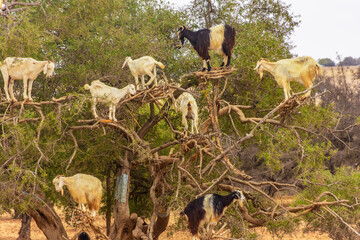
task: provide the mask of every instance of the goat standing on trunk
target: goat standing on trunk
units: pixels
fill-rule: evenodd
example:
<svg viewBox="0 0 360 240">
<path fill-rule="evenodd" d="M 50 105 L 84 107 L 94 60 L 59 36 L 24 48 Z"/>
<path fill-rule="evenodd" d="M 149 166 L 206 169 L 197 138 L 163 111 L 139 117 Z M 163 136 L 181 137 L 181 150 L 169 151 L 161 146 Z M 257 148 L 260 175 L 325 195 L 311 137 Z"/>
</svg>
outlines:
<svg viewBox="0 0 360 240">
<path fill-rule="evenodd" d="M 209 50 L 212 50 L 219 54 L 221 54 L 223 58 L 223 62 L 220 66 L 229 66 L 230 64 L 232 53 L 235 43 L 235 36 L 236 34 L 235 29 L 228 25 L 219 25 L 213 27 L 209 29 L 202 29 L 195 32 L 191 31 L 185 26 L 180 26 L 178 29 L 178 37 L 182 45 L 184 44 L 184 38 L 187 38 L 190 42 L 199 55 L 203 60 L 203 67 L 202 71 L 206 70 L 211 71 Z"/>
<path fill-rule="evenodd" d="M 2 73 L 4 80 L 4 88 L 7 100 L 17 102 L 16 98 L 14 96 L 13 90 L 14 80 L 23 80 L 24 85 L 24 89 L 23 96 L 25 101 L 28 100 L 33 101 L 31 94 L 33 81 L 35 80 L 41 71 L 43 71 L 47 78 L 52 77 L 54 73 L 55 66 L 53 61 L 37 61 L 31 58 L 7 57 L 0 65 L 0 69 Z M 27 85 L 29 79 L 29 88 Z M 8 95 L 10 90 L 10 96 Z"/>
<path fill-rule="evenodd" d="M 313 58 L 306 56 L 302 57 L 298 57 L 293 59 L 286 59 L 280 60 L 276 62 L 270 62 L 268 59 L 262 58 L 258 61 L 254 70 L 258 73 L 262 80 L 264 70 L 268 71 L 272 75 L 273 75 L 278 85 L 284 90 L 285 100 L 291 97 L 291 92 L 290 81 L 295 81 L 300 83 L 304 85 L 306 89 L 311 88 L 316 76 L 322 75 L 322 68 Z M 307 97 L 310 96 L 311 91 L 309 91 L 303 96 Z"/>
<path fill-rule="evenodd" d="M 197 129 L 198 121 L 198 108 L 196 102 L 194 98 L 190 93 L 184 92 L 178 97 L 177 101 L 180 102 L 180 110 L 182 114 L 182 123 L 185 127 L 185 131 L 188 131 L 188 125 L 187 120 L 191 120 L 191 132 L 193 135 L 194 131 L 194 126 L 196 135 L 198 132 L 198 127 Z M 176 109 L 177 111 L 177 107 L 176 105 Z"/>
</svg>

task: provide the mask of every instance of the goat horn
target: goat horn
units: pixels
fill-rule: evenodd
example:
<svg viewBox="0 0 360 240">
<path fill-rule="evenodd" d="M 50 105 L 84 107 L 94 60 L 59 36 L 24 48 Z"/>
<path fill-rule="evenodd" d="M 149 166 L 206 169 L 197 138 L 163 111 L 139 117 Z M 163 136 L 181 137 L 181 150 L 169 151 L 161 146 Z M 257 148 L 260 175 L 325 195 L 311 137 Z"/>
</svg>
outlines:
<svg viewBox="0 0 360 240">
<path fill-rule="evenodd" d="M 52 62 L 54 62 L 54 59 L 52 55 Z"/>
</svg>

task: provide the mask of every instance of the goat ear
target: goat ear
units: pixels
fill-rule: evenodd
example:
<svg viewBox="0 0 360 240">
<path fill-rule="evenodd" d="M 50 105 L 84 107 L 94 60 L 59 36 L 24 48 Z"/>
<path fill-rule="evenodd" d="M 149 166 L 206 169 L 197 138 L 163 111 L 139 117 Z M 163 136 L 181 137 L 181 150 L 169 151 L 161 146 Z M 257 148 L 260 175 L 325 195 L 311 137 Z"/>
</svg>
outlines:
<svg viewBox="0 0 360 240">
<path fill-rule="evenodd" d="M 126 66 L 127 62 L 128 59 L 126 57 L 123 65 L 122 68 L 124 68 Z"/>
<path fill-rule="evenodd" d="M 261 63 L 261 59 L 262 60 L 261 58 L 257 63 L 256 67 L 253 69 L 256 70 L 260 67 Z"/>
<path fill-rule="evenodd" d="M 61 175 L 59 178 L 59 188 L 61 189 L 61 193 L 62 197 L 64 193 L 63 187 L 64 185 L 64 181 Z"/>
<path fill-rule="evenodd" d="M 50 62 L 46 63 L 44 67 L 43 72 L 46 76 L 47 72 L 47 68 L 49 63 Z"/>
<path fill-rule="evenodd" d="M 186 28 L 184 26 L 180 26 L 178 29 L 179 32 L 184 30 Z"/>
</svg>

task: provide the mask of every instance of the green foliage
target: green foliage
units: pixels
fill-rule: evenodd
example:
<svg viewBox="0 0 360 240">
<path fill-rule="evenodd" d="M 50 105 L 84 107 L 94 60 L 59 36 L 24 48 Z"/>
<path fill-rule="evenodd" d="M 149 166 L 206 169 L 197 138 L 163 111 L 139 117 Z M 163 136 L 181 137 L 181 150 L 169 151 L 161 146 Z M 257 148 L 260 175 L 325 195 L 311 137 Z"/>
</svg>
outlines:
<svg viewBox="0 0 360 240">
<path fill-rule="evenodd" d="M 319 59 L 318 62 L 320 65 L 324 66 L 328 66 L 330 67 L 335 66 L 335 62 L 329 58 L 321 58 L 323 59 Z"/>
<path fill-rule="evenodd" d="M 320 168 L 314 169 L 312 174 L 304 179 L 303 183 L 306 187 L 302 194 L 304 198 L 300 197 L 297 198 L 297 204 L 308 204 L 308 200 L 312 201 L 316 200 L 314 198 L 325 192 L 329 192 L 337 197 L 337 199 L 328 194 L 323 196 L 323 197 L 317 201 L 327 201 L 329 202 L 339 200 L 347 200 L 346 205 L 341 206 L 337 205 L 329 207 L 334 211 L 346 222 L 354 226 L 358 226 L 358 220 L 360 217 L 360 209 L 357 207 L 345 207 L 356 204 L 360 196 L 359 183 L 360 185 L 360 176 L 359 169 L 352 169 L 348 167 L 343 167 L 336 169 L 335 174 L 331 174 L 329 170 L 325 170 Z M 309 213 L 305 215 L 304 219 L 310 223 L 312 227 L 328 232 L 333 236 L 342 236 L 341 239 L 351 239 L 355 238 L 345 225 L 339 224 L 338 220 L 325 210 L 321 210 L 320 215 Z"/>
<path fill-rule="evenodd" d="M 2 167 L 0 177 L 0 211 L 16 207 L 23 210 L 30 205 L 32 193 L 42 190 L 55 205 L 67 206 L 65 210 L 70 211 L 75 204 L 67 190 L 62 198 L 55 190 L 51 180 L 58 174 L 72 175 L 79 172 L 91 174 L 102 180 L 105 189 L 105 179 L 109 180 L 110 194 L 103 199 L 110 199 L 109 205 L 113 205 L 115 176 L 123 158 L 126 147 L 135 148 L 136 144 L 130 145 L 122 133 L 113 128 L 103 126 L 79 130 L 71 130 L 76 126 L 88 124 L 79 120 L 92 119 L 88 92 L 84 90 L 83 85 L 99 78 L 106 84 L 120 88 L 134 80 L 128 68 L 121 69 L 126 55 L 134 59 L 146 55 L 152 56 L 166 65 L 165 72 L 168 79 L 179 83 L 181 76 L 200 69 L 202 61 L 189 43 L 177 50 L 178 39 L 176 35 L 177 25 L 186 24 L 195 30 L 221 23 L 229 24 L 236 29 L 236 44 L 233 52 L 232 65 L 238 70 L 230 76 L 222 98 L 231 104 L 254 106 L 243 110 L 247 117 L 262 118 L 271 109 L 283 100 L 283 93 L 271 76 L 266 74 L 261 81 L 253 69 L 258 59 L 263 56 L 274 61 L 291 56 L 289 39 L 294 29 L 299 23 L 298 17 L 292 13 L 289 5 L 276 0 L 256 1 L 243 0 L 217 1 L 193 0 L 185 11 L 172 9 L 165 1 L 147 0 L 118 0 L 101 2 L 81 0 L 51 0 L 43 3 L 44 8 L 30 8 L 5 18 L 0 18 L 0 59 L 12 56 L 31 57 L 40 60 L 53 56 L 56 62 L 55 77 L 47 80 L 42 73 L 34 83 L 33 92 L 36 102 L 66 95 L 75 96 L 70 101 L 38 107 L 26 105 L 23 109 L 15 108 L 14 113 L 19 119 L 44 117 L 43 121 L 17 123 L 1 122 L 0 163 Z M 264 160 L 264 171 L 270 170 L 272 178 L 283 171 L 288 161 L 297 163 L 294 172 L 297 178 L 312 179 L 315 171 L 320 171 L 324 181 L 342 181 L 355 188 L 355 183 L 344 173 L 332 177 L 324 169 L 324 165 L 334 154 L 333 146 L 318 135 L 335 125 L 337 115 L 331 107 L 319 108 L 310 103 L 288 114 L 283 125 L 264 124 L 256 131 L 253 139 L 241 146 L 231 157 L 232 163 L 240 168 L 247 164 L 237 154 L 254 145 L 259 151 L 254 154 L 258 161 Z M 171 110 L 160 111 L 166 101 L 160 101 L 159 106 L 129 102 L 120 106 L 116 114 L 127 130 L 136 132 L 156 115 L 161 119 L 143 138 L 152 149 L 178 137 L 171 129 L 163 117 L 167 118 L 175 130 L 182 131 L 181 114 Z M 150 176 L 148 162 L 136 150 L 131 163 L 130 210 L 146 216 L 151 216 L 152 203 L 148 193 L 154 176 Z M 199 193 L 186 179 L 178 178 L 178 169 L 175 162 L 166 169 L 167 192 L 160 199 L 165 205 L 175 209 L 181 209 Z M 184 157 L 184 164 L 199 183 L 211 183 L 226 170 L 224 166 L 214 168 L 210 174 L 199 177 L 199 147 L 180 153 L 178 144 L 162 150 L 159 155 L 168 155 L 172 147 L 175 153 Z M 254 126 L 254 122 L 242 123 L 234 112 L 229 116 L 219 118 L 222 143 L 227 146 L 249 133 Z M 213 83 L 209 82 L 204 92 L 196 85 L 193 90 L 199 93 L 198 100 L 200 123 L 209 118 L 206 97 L 214 95 Z M 244 231 L 244 223 L 235 221 L 239 211 L 235 207 L 229 209 L 228 222 L 236 222 L 232 228 L 234 235 L 254 237 Z M 290 231 L 295 223 L 282 221 L 269 222 L 269 227 L 274 233 L 279 229 Z M 98 104 L 99 116 L 106 117 L 108 112 L 106 105 Z M 222 60 L 219 56 L 212 54 L 212 66 L 218 66 Z M 204 155 L 202 168 L 213 159 Z M 205 15 L 210 1 L 214 11 L 209 15 Z M 309 192 L 318 193 L 323 190 L 309 186 Z M 7 105 L 0 105 L 1 113 L 8 113 Z M 256 212 L 257 206 L 249 204 L 249 212 Z M 293 84 L 292 89 L 300 91 L 304 86 Z M 22 84 L 15 84 L 16 91 L 21 93 Z M 343 194 L 340 189 L 330 189 L 338 194 Z"/>
</svg>

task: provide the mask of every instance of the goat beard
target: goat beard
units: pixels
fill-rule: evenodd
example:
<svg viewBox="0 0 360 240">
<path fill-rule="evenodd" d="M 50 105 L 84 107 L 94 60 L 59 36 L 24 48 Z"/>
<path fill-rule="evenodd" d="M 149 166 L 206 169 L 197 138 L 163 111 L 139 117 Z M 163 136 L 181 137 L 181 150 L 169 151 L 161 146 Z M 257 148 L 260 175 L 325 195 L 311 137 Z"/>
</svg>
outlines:
<svg viewBox="0 0 360 240">
<path fill-rule="evenodd" d="M 184 37 L 180 37 L 182 38 L 179 38 L 181 43 L 181 46 L 184 46 L 184 41 L 185 41 Z"/>
</svg>

